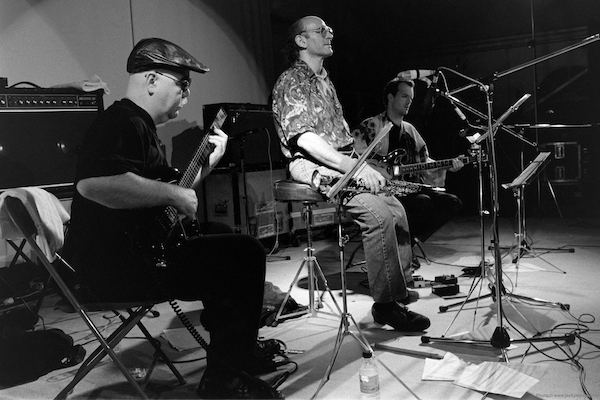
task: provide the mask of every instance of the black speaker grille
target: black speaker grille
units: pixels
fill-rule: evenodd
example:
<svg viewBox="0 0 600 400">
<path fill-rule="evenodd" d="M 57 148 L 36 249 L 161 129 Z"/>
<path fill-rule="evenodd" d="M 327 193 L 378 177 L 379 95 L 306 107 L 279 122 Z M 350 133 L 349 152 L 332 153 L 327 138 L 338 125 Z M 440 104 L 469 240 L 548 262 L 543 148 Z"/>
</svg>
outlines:
<svg viewBox="0 0 600 400">
<path fill-rule="evenodd" d="M 81 93 L 70 91 L 58 92 L 54 89 L 10 89 L 10 93 L 0 93 L 0 97 L 6 100 L 5 107 L 0 107 L 0 191 L 16 187 L 29 186 L 43 187 L 61 197 L 71 196 L 77 156 L 85 133 L 102 108 L 102 98 L 100 93 Z"/>
</svg>

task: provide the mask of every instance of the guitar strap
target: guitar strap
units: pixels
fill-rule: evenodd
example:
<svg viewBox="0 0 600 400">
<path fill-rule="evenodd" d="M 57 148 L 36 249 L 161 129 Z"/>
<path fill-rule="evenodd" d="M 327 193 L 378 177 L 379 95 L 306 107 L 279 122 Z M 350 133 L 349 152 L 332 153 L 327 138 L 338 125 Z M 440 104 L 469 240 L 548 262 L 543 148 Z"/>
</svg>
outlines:
<svg viewBox="0 0 600 400">
<path fill-rule="evenodd" d="M 398 139 L 399 143 L 394 149 L 402 149 L 406 152 L 403 161 L 402 159 L 402 164 L 410 164 L 424 162 L 425 160 L 421 158 L 422 154 L 418 154 L 424 150 L 422 148 L 421 151 L 417 151 L 417 145 L 415 140 L 413 136 L 409 134 L 404 130 L 402 130 L 401 134 L 398 135 Z"/>
<path fill-rule="evenodd" d="M 400 147 L 400 137 L 403 133 L 401 127 L 397 126 L 398 125 L 393 125 L 388 136 L 389 137 L 388 146 L 388 153 L 397 149 Z"/>
</svg>

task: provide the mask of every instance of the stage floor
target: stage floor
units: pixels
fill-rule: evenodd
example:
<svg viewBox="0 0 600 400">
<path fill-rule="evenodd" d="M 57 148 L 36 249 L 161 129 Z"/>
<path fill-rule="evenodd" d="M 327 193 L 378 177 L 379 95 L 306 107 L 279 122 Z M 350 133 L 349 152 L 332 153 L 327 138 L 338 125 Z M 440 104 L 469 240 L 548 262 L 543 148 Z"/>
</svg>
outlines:
<svg viewBox="0 0 600 400">
<path fill-rule="evenodd" d="M 502 324 L 514 341 L 506 354 L 511 365 L 530 364 L 539 380 L 523 398 L 532 399 L 585 398 L 580 382 L 580 371 L 571 363 L 563 360 L 572 352 L 584 369 L 585 384 L 592 397 L 600 397 L 600 323 L 596 319 L 600 313 L 600 219 L 533 219 L 527 220 L 528 242 L 533 248 L 515 265 L 512 260 L 514 254 L 502 249 L 503 282 L 508 295 L 502 297 L 504 313 Z M 421 380 L 427 356 L 444 356 L 448 351 L 464 362 L 502 361 L 501 351 L 489 345 L 454 344 L 438 341 L 438 337 L 465 334 L 469 337 L 489 341 L 500 322 L 497 313 L 497 304 L 490 296 L 468 304 L 458 313 L 459 306 L 440 313 L 439 307 L 463 301 L 468 297 L 447 300 L 433 294 L 429 287 L 415 289 L 421 297 L 408 308 L 428 316 L 432 323 L 425 334 L 434 340 L 428 344 L 421 344 L 421 334 L 403 334 L 374 324 L 370 311 L 372 301 L 363 281 L 366 277 L 359 264 L 348 270 L 348 309 L 369 343 L 383 344 L 398 351 L 375 349 L 379 367 L 381 399 L 482 399 L 484 392 L 459 386 L 450 381 Z M 262 337 L 280 339 L 300 354 L 290 354 L 290 358 L 298 363 L 298 369 L 280 388 L 287 399 L 308 399 L 314 394 L 330 360 L 340 322 L 339 316 L 319 312 L 313 316 L 306 316 L 261 329 Z M 421 258 L 421 268 L 414 272 L 429 281 L 440 275 L 457 275 L 461 294 L 466 296 L 474 283 L 472 297 L 489 294 L 488 279 L 460 276 L 464 267 L 479 265 L 482 260 L 480 222 L 478 218 L 465 217 L 452 220 L 423 245 L 431 264 Z M 157 367 L 148 390 L 153 399 L 196 398 L 195 388 L 205 366 L 204 360 L 192 361 L 204 356 L 204 351 L 197 349 L 177 351 L 165 342 L 163 346 L 171 358 L 181 361 L 193 360 L 176 365 L 189 382 L 183 386 L 174 386 L 175 381 L 164 365 Z M 346 335 L 329 379 L 316 398 L 329 399 L 360 399 L 358 373 L 362 349 L 352 335 Z M 105 358 L 75 389 L 71 399 L 135 398 L 133 391 L 110 360 Z M 0 390 L 0 399 L 25 399 L 52 398 L 66 385 L 76 368 L 54 371 L 30 383 Z M 281 248 L 275 255 L 291 257 L 286 261 L 272 256 L 267 265 L 267 279 L 286 292 L 303 259 L 304 242 L 298 247 Z M 66 314 L 55 308 L 57 297 L 48 297 L 41 312 L 47 328 L 60 328 L 82 345 L 92 339 L 75 314 Z M 321 238 L 314 243 L 316 255 L 336 300 L 341 305 L 337 238 Z M 549 330 L 563 323 L 553 334 L 562 336 L 576 329 L 578 321 L 582 338 L 593 344 L 585 343 L 578 338 L 569 347 L 562 342 L 537 342 L 534 348 L 515 340 Z M 153 335 L 182 327 L 167 303 L 156 306 L 161 316 L 143 320 Z M 137 337 L 121 341 L 120 350 L 127 362 L 139 366 L 150 359 L 149 347 Z M 500 223 L 500 245 L 510 247 L 515 241 L 512 220 L 501 218 Z M 299 303 L 308 304 L 306 281 L 301 279 L 291 294 Z M 180 303 L 189 318 L 197 324 L 202 303 Z M 93 318 L 109 332 L 114 326 L 111 313 L 95 313 Z M 487 249 L 490 243 L 490 226 L 486 220 L 484 243 L 486 260 L 493 261 L 493 256 Z M 517 296 L 540 299 L 569 306 L 568 312 L 559 306 L 524 300 Z M 331 298 L 326 294 L 324 311 L 336 311 Z M 360 243 L 351 240 L 346 249 L 347 257 Z M 354 261 L 363 260 L 362 249 L 358 248 Z M 573 253 L 542 250 L 573 248 Z M 506 397 L 490 393 L 486 398 L 497 399 Z M 89 353 L 96 343 L 90 343 L 85 345 Z M 129 336 L 140 336 L 135 328 Z M 356 331 L 352 323 L 349 331 Z"/>
</svg>

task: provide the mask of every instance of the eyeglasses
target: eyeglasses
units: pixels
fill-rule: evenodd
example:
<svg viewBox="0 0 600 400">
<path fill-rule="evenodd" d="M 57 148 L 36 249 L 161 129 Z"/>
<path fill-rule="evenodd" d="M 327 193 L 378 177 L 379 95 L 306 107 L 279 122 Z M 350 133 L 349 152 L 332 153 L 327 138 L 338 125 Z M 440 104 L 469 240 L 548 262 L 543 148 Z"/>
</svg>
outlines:
<svg viewBox="0 0 600 400">
<path fill-rule="evenodd" d="M 176 85 L 180 87 L 183 92 L 188 91 L 191 85 L 191 79 L 187 79 L 181 78 L 183 79 L 177 79 L 174 77 L 170 75 L 165 74 L 158 71 L 154 71 L 158 74 L 166 77 L 171 79 L 171 80 L 175 81 Z"/>
<path fill-rule="evenodd" d="M 320 28 L 314 29 L 309 29 L 301 31 L 298 33 L 309 32 L 314 32 L 318 33 L 324 38 L 326 38 L 328 33 L 330 33 L 333 37 L 334 32 L 332 28 L 328 26 L 321 26 Z"/>
</svg>

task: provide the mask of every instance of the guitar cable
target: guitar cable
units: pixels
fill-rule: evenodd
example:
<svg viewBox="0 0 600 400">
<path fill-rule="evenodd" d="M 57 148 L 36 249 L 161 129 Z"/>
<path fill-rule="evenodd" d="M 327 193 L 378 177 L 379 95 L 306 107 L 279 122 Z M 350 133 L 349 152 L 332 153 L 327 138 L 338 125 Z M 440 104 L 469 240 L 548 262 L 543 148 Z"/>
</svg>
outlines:
<svg viewBox="0 0 600 400">
<path fill-rule="evenodd" d="M 289 360 L 285 354 L 285 344 L 279 340 L 274 341 L 284 346 L 280 346 L 277 354 L 283 357 L 284 361 L 278 363 L 274 363 L 275 367 L 290 363 L 295 365 L 293 371 L 285 371 L 271 384 L 259 379 L 239 368 L 235 368 L 221 360 L 215 360 L 222 368 L 233 374 L 244 378 L 249 382 L 253 382 L 259 385 L 266 384 L 275 390 L 293 373 L 297 370 L 298 366 L 294 361 Z M 171 294 L 161 279 L 157 276 L 156 269 L 152 269 L 155 273 L 151 274 L 154 279 L 156 286 L 161 294 L 169 299 L 168 303 L 184 326 L 200 346 L 208 353 L 209 344 L 198 331 L 193 324 L 181 309 L 176 299 Z M 267 345 L 269 341 L 262 341 L 258 340 L 259 347 Z"/>
</svg>

